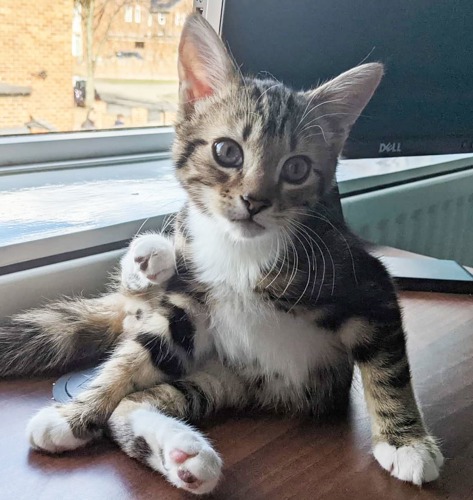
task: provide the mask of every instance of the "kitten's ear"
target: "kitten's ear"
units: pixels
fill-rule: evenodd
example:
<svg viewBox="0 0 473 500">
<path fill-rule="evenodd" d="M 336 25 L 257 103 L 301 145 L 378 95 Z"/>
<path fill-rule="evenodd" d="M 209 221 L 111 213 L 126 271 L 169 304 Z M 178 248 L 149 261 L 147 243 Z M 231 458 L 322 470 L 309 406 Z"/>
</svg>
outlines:
<svg viewBox="0 0 473 500">
<path fill-rule="evenodd" d="M 226 87 L 236 74 L 236 70 L 230 57 L 227 52 L 223 43 L 208 22 L 199 14 L 193 14 L 188 17 L 182 31 L 179 48 L 178 68 L 180 85 L 180 101 L 186 110 L 191 110 L 195 101 L 208 97 Z"/>
<path fill-rule="evenodd" d="M 371 98 L 379 84 L 384 72 L 383 65 L 379 63 L 367 63 L 347 71 L 330 81 L 313 90 L 306 93 L 311 100 L 311 106 L 320 118 L 319 124 L 327 123 L 331 138 L 341 150 L 351 128 Z"/>
</svg>

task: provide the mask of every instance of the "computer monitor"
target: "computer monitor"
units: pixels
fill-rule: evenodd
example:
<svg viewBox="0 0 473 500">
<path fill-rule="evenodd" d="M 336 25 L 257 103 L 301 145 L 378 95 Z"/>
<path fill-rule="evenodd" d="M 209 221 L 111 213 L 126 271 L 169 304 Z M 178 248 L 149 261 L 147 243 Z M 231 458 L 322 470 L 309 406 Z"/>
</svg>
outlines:
<svg viewBox="0 0 473 500">
<path fill-rule="evenodd" d="M 267 72 L 294 88 L 309 88 L 363 62 L 380 61 L 386 65 L 386 75 L 374 97 L 353 129 L 344 151 L 344 157 L 357 158 L 473 152 L 473 0 L 434 1 L 430 0 L 274 0 L 217 0 L 221 6 L 221 34 L 244 73 Z"/>
</svg>

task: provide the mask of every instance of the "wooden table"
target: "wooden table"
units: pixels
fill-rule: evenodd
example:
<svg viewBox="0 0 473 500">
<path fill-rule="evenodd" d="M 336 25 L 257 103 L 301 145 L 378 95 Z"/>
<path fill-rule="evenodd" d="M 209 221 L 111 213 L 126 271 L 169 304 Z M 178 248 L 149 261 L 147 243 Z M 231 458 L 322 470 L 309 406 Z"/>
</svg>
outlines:
<svg viewBox="0 0 473 500">
<path fill-rule="evenodd" d="M 205 428 L 225 460 L 225 477 L 212 499 L 261 499 L 375 499 L 448 499 L 452 500 L 473 499 L 473 298 L 468 296 L 404 292 L 401 297 L 408 334 L 408 346 L 416 390 L 427 422 L 434 435 L 440 438 L 446 461 L 441 479 L 420 489 L 393 479 L 376 464 L 370 453 L 370 430 L 359 378 L 355 379 L 352 395 L 351 412 L 347 421 L 321 425 L 305 420 L 295 420 L 272 417 L 246 418 L 224 417 Z M 51 380 L 0 382 L 0 500 L 11 500 L 182 499 L 191 497 L 171 487 L 156 473 L 128 458 L 110 443 L 102 442 L 82 450 L 55 457 L 29 451 L 24 432 L 26 422 L 33 412 L 48 403 L 51 396 Z"/>
</svg>

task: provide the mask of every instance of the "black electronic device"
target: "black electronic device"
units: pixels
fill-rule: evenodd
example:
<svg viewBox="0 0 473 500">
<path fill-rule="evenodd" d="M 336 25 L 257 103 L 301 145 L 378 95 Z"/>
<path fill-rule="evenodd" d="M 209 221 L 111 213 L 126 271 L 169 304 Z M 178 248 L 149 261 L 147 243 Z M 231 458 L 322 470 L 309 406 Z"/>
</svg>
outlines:
<svg viewBox="0 0 473 500">
<path fill-rule="evenodd" d="M 381 257 L 381 259 L 395 279 L 400 290 L 466 294 L 473 295 L 473 275 L 462 266 L 453 260 L 445 260 L 419 256 L 414 258 L 396 257 Z"/>
<path fill-rule="evenodd" d="M 309 88 L 363 62 L 381 61 L 385 64 L 386 75 L 371 101 L 355 125 L 344 150 L 345 156 L 352 158 L 423 155 L 473 152 L 473 94 L 472 90 L 473 72 L 473 2 L 469 0 L 434 1 L 430 0 L 292 0 L 288 2 L 269 0 L 225 0 L 223 11 L 222 36 L 244 73 L 257 74 L 264 71 L 294 88 Z"/>
</svg>

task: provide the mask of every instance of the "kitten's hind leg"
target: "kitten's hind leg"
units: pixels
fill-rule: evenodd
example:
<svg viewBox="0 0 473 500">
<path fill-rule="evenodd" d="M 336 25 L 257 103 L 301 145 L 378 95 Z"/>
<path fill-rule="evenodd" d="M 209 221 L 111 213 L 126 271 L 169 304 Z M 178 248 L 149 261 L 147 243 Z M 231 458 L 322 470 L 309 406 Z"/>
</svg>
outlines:
<svg viewBox="0 0 473 500">
<path fill-rule="evenodd" d="M 62 404 L 55 404 L 42 409 L 30 420 L 26 432 L 31 446 L 35 449 L 54 453 L 58 453 L 80 447 L 101 435 L 101 429 L 107 421 L 110 415 L 123 397 L 139 388 L 148 387 L 163 379 L 163 375 L 160 370 L 153 366 L 145 349 L 134 340 L 128 340 L 119 346 L 109 360 L 105 362 L 99 373 L 86 390 L 70 403 Z"/>
<path fill-rule="evenodd" d="M 246 405 L 247 398 L 245 385 L 235 374 L 218 363 L 211 363 L 202 371 L 190 375 L 175 383 L 163 384 L 151 389 L 129 395 L 121 402 L 110 418 L 109 427 L 112 437 L 128 455 L 143 462 L 152 468 L 160 472 L 174 485 L 196 494 L 208 493 L 214 489 L 221 475 L 222 461 L 207 439 L 199 432 L 182 420 L 197 420 L 225 407 L 239 408 Z"/>
<path fill-rule="evenodd" d="M 171 239 L 163 235 L 155 233 L 140 235 L 132 241 L 127 252 L 121 260 L 121 283 L 128 291 L 143 291 L 153 285 L 162 285 L 175 274 L 175 252 L 173 243 Z"/>
<path fill-rule="evenodd" d="M 162 307 L 162 313 L 156 311 L 145 317 L 135 335 L 123 341 L 116 349 L 112 355 L 102 366 L 100 371 L 88 388 L 73 401 L 63 405 L 56 405 L 43 409 L 31 419 L 27 431 L 30 443 L 33 448 L 55 453 L 82 446 L 98 435 L 119 403 L 126 395 L 155 385 L 160 382 L 181 377 L 187 373 L 193 354 L 193 343 L 194 329 L 188 324 L 188 331 L 181 329 L 181 335 L 177 340 L 173 339 L 172 330 L 175 323 L 186 324 L 187 312 L 168 303 Z"/>
<path fill-rule="evenodd" d="M 113 418 L 114 423 L 112 431 L 114 438 L 128 455 L 142 462 L 163 474 L 167 480 L 175 486 L 197 494 L 207 493 L 213 490 L 221 476 L 222 460 L 207 439 L 198 431 L 189 425 L 175 418 L 166 415 L 143 403 L 134 403 L 129 401 L 118 408 Z M 122 418 L 119 413 L 124 413 Z"/>
</svg>

